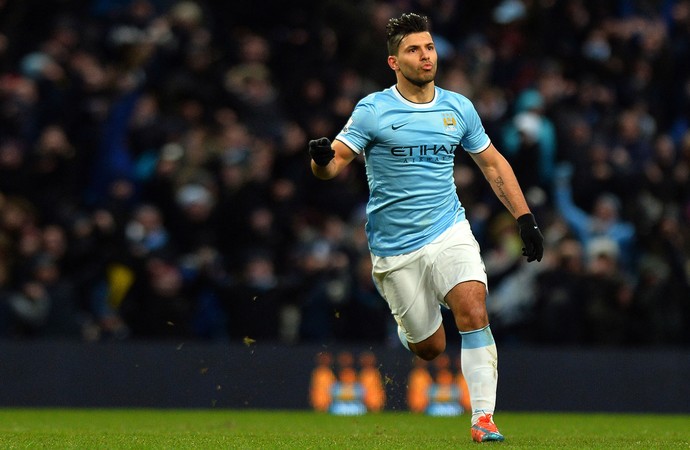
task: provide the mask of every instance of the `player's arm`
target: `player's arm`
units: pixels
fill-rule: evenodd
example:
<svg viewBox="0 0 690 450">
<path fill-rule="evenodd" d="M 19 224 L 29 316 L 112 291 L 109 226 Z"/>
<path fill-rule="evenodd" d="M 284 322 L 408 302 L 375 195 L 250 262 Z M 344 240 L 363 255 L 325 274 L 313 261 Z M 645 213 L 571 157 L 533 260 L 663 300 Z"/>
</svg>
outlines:
<svg viewBox="0 0 690 450">
<path fill-rule="evenodd" d="M 480 169 L 496 195 L 502 203 L 516 219 L 523 215 L 531 212 L 512 168 L 503 155 L 491 143 L 484 151 L 477 153 L 470 153 L 473 159 Z"/>
<path fill-rule="evenodd" d="M 343 169 L 355 159 L 356 155 L 350 148 L 343 143 L 337 140 L 332 142 L 327 138 L 323 137 L 309 142 L 309 153 L 311 157 L 311 168 L 313 173 L 317 178 L 325 180 L 333 178 L 339 174 Z"/>
<path fill-rule="evenodd" d="M 527 257 L 528 262 L 541 260 L 543 255 L 543 237 L 532 214 L 512 168 L 503 155 L 490 143 L 488 148 L 478 153 L 471 153 L 473 159 L 480 169 L 498 198 L 518 222 L 520 235 L 525 245 L 523 249 L 523 255 Z"/>
</svg>

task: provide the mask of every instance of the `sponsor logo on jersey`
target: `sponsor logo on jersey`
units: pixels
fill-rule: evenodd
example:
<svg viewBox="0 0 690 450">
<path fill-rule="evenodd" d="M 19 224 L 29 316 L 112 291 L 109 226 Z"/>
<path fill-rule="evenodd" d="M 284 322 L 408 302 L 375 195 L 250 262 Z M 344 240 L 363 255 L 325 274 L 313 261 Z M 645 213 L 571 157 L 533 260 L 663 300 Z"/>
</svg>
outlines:
<svg viewBox="0 0 690 450">
<path fill-rule="evenodd" d="M 461 144 L 453 144 L 449 145 L 441 144 L 424 144 L 426 145 L 408 146 L 395 146 L 390 149 L 391 155 L 397 158 L 402 158 L 401 162 L 405 164 L 417 162 L 432 162 L 453 160 L 456 150 Z"/>
<path fill-rule="evenodd" d="M 439 145 L 435 144 L 429 144 L 410 146 L 398 146 L 392 147 L 390 151 L 393 156 L 399 157 L 422 156 L 453 156 L 460 143 L 448 145 L 442 144 Z"/>
</svg>

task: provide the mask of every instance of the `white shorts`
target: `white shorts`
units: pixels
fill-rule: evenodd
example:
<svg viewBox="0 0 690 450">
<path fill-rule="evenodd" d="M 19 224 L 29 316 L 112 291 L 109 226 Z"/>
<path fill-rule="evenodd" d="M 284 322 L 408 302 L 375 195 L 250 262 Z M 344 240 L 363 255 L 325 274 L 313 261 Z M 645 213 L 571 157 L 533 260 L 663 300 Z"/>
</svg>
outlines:
<svg viewBox="0 0 690 450">
<path fill-rule="evenodd" d="M 480 281 L 487 287 L 487 277 L 484 264 L 481 258 L 479 245 L 473 235 L 468 221 L 464 220 L 451 227 L 430 243 L 419 249 L 407 254 L 385 257 L 371 255 L 373 266 L 372 275 L 377 288 L 387 302 L 396 321 L 404 332 L 409 342 L 418 343 L 428 338 L 441 326 L 442 320 L 440 306 L 448 306 L 445 301 L 446 294 L 459 283 L 472 280 Z"/>
</svg>

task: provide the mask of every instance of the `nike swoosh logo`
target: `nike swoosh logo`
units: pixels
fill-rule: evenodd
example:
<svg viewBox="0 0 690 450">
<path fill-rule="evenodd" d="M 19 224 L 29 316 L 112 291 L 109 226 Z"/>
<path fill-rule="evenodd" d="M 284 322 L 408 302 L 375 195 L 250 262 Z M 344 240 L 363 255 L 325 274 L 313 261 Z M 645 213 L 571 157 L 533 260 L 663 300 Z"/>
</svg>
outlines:
<svg viewBox="0 0 690 450">
<path fill-rule="evenodd" d="M 390 127 L 394 130 L 396 130 L 408 124 L 406 123 L 404 123 L 399 125 L 395 126 L 397 125 L 393 125 Z"/>
</svg>

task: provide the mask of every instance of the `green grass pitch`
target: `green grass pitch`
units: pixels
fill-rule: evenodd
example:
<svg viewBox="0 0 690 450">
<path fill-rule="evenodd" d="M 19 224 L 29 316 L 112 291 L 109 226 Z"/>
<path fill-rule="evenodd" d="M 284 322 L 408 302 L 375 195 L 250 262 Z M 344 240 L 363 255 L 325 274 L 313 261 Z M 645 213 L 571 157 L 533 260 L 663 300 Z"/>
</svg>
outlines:
<svg viewBox="0 0 690 450">
<path fill-rule="evenodd" d="M 470 440 L 468 416 L 449 418 L 436 418 L 399 412 L 388 412 L 355 417 L 339 417 L 303 411 L 222 410 L 78 409 L 0 409 L 0 448 L 9 449 L 310 449 L 437 449 L 479 448 Z M 536 449 L 659 449 L 690 448 L 690 415 L 592 414 L 545 414 L 500 412 L 495 418 L 506 439 L 503 443 L 481 444 L 493 447 Z"/>
</svg>

